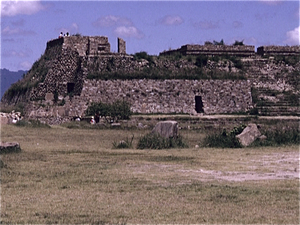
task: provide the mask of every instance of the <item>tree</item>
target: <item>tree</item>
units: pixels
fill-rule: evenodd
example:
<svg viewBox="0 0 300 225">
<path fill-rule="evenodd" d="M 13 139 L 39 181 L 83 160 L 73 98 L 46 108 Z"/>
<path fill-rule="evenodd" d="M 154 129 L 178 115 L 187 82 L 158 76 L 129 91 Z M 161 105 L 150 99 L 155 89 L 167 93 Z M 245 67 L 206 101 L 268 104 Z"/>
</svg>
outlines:
<svg viewBox="0 0 300 225">
<path fill-rule="evenodd" d="M 224 41 L 223 40 L 222 38 L 220 42 L 218 42 L 214 40 L 213 43 L 215 45 L 225 45 Z"/>
<path fill-rule="evenodd" d="M 234 44 L 232 45 L 237 46 L 243 46 L 244 45 L 243 41 L 245 40 L 239 41 L 236 40 Z"/>
</svg>

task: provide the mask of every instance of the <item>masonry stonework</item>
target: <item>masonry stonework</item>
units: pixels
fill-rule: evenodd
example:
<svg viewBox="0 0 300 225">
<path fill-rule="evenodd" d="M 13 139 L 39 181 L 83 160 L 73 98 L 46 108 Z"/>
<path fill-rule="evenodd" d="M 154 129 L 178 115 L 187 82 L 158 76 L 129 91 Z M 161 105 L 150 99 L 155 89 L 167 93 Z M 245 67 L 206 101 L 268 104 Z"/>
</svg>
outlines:
<svg viewBox="0 0 300 225">
<path fill-rule="evenodd" d="M 245 112 L 252 108 L 251 86 L 249 81 L 231 81 L 209 80 L 166 80 L 162 81 L 154 80 L 144 80 L 88 80 L 84 81 L 82 91 L 80 96 L 74 96 L 72 100 L 68 103 L 70 107 L 66 107 L 68 116 L 74 117 L 77 116 L 83 116 L 90 102 L 97 102 L 112 103 L 118 100 L 125 100 L 131 104 L 131 110 L 135 113 L 176 113 L 195 114 L 195 96 L 202 96 L 204 114 Z"/>
<path fill-rule="evenodd" d="M 119 38 L 118 39 L 118 53 L 122 54 L 126 54 L 126 43 L 123 39 Z"/>
<path fill-rule="evenodd" d="M 255 88 L 262 93 L 257 93 L 257 98 L 262 99 L 267 97 L 279 101 L 277 96 L 266 96 L 266 91 L 273 90 L 277 93 L 292 92 L 296 89 L 290 81 L 289 77 L 299 73 L 299 63 L 295 66 L 277 64 L 274 60 L 258 57 L 251 57 L 255 54 L 253 46 L 242 46 L 186 45 L 178 49 L 160 53 L 164 55 L 179 53 L 186 55 L 220 55 L 224 54 L 244 57 L 242 61 L 247 80 L 194 80 L 172 79 L 161 80 L 157 79 L 133 79 L 129 80 L 109 79 L 92 79 L 89 75 L 93 73 L 104 73 L 108 71 L 112 73 L 120 72 L 129 74 L 154 67 L 158 69 L 170 68 L 170 73 L 176 72 L 181 73 L 178 68 L 193 68 L 197 66 L 192 62 L 182 60 L 175 63 L 168 61 L 167 57 L 151 62 L 145 59 L 134 60 L 134 56 L 126 54 L 126 44 L 124 40 L 118 38 L 118 53 L 110 53 L 110 45 L 107 37 L 99 36 L 94 37 L 80 36 L 73 36 L 56 39 L 48 42 L 46 47 L 47 65 L 47 70 L 40 82 L 29 91 L 24 94 L 14 96 L 12 101 L 15 105 L 20 99 L 27 104 L 26 117 L 43 119 L 51 123 L 60 123 L 77 116 L 85 116 L 85 111 L 91 102 L 97 102 L 112 103 L 118 100 L 124 100 L 130 103 L 132 112 L 145 114 L 150 113 L 175 113 L 194 114 L 198 113 L 211 114 L 247 112 L 256 106 L 252 101 L 251 88 Z M 264 46 L 259 53 L 263 55 L 269 55 L 276 54 L 287 55 L 299 54 L 299 48 L 275 46 Z M 205 69 L 212 70 L 216 69 L 212 65 L 224 68 L 221 64 L 209 62 Z M 31 79 L 35 81 L 39 74 L 33 70 Z M 298 107 L 294 107 L 298 111 Z"/>
<path fill-rule="evenodd" d="M 284 56 L 296 56 L 300 57 L 300 46 L 262 46 L 257 48 L 257 53 L 262 56 L 279 56 L 277 55 Z"/>
<path fill-rule="evenodd" d="M 246 45 L 241 46 L 225 45 L 183 45 L 185 46 L 181 46 L 181 48 L 175 50 L 165 51 L 160 53 L 160 55 L 170 55 L 176 53 L 180 53 L 183 55 L 207 55 L 211 56 L 218 55 L 232 55 L 236 56 L 245 57 L 254 56 L 255 54 L 255 47 Z"/>
</svg>

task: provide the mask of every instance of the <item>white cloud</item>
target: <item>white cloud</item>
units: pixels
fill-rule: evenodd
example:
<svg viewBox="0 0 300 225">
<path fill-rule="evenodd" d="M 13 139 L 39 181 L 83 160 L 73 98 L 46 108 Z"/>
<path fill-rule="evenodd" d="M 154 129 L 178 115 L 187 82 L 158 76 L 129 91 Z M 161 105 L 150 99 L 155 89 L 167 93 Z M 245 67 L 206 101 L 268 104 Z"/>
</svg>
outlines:
<svg viewBox="0 0 300 225">
<path fill-rule="evenodd" d="M 105 27 L 118 26 L 122 25 L 127 26 L 133 25 L 132 24 L 131 20 L 128 19 L 123 17 L 119 17 L 111 15 L 110 15 L 103 17 L 99 18 L 94 22 L 93 23 L 94 26 L 99 27 Z"/>
<path fill-rule="evenodd" d="M 160 20 L 160 22 L 161 24 L 166 25 L 179 25 L 183 23 L 183 19 L 179 16 L 174 16 L 168 15 L 164 17 Z"/>
<path fill-rule="evenodd" d="M 234 29 L 235 28 L 239 28 L 243 27 L 243 23 L 239 21 L 234 21 L 233 24 Z"/>
<path fill-rule="evenodd" d="M 200 22 L 195 22 L 194 25 L 194 27 L 204 29 L 206 30 L 211 29 L 215 29 L 219 27 L 219 22 L 209 21 L 198 21 Z"/>
<path fill-rule="evenodd" d="M 114 31 L 114 32 L 117 36 L 126 37 L 132 37 L 137 38 L 139 39 L 144 37 L 144 34 L 137 29 L 136 27 L 132 26 L 127 27 L 125 26 L 119 26 L 121 27 L 117 27 Z"/>
<path fill-rule="evenodd" d="M 3 54 L 4 57 L 28 57 L 29 55 L 28 50 L 27 52 L 23 51 L 18 52 L 14 50 L 10 51 L 4 51 Z"/>
<path fill-rule="evenodd" d="M 32 65 L 33 64 L 27 61 L 22 61 L 24 62 L 19 63 L 19 68 L 21 68 L 21 70 L 29 70 L 31 67 Z"/>
<path fill-rule="evenodd" d="M 38 12 L 39 11 L 44 9 L 45 8 L 41 3 L 40 1 L 2 1 L 1 4 L 1 15 L 2 17 L 7 16 L 15 16 L 20 14 L 27 15 L 31 15 Z"/>
<path fill-rule="evenodd" d="M 286 35 L 287 39 L 286 37 L 285 43 L 289 45 L 299 45 L 300 43 L 299 36 L 300 26 L 298 27 L 297 27 L 293 30 L 287 32 Z"/>
<path fill-rule="evenodd" d="M 15 29 L 10 28 L 10 26 L 5 27 L 2 31 L 2 34 L 3 36 L 14 35 L 14 36 L 19 35 L 34 35 L 37 34 L 33 31 L 29 30 L 24 30 L 19 28 L 15 28 Z"/>
</svg>

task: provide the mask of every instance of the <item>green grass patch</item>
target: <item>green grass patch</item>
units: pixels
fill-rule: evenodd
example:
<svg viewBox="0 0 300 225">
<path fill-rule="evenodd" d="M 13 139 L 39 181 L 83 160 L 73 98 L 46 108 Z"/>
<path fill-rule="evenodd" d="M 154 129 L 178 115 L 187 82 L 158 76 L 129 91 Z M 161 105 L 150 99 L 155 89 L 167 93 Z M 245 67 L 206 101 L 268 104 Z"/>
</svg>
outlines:
<svg viewBox="0 0 300 225">
<path fill-rule="evenodd" d="M 118 141 L 120 142 L 114 141 L 113 144 L 113 148 L 116 149 L 122 149 L 133 148 L 133 143 L 132 145 L 134 137 L 134 136 L 133 134 L 130 140 L 128 137 L 124 140 Z"/>
<path fill-rule="evenodd" d="M 45 123 L 43 123 L 38 120 L 20 120 L 15 123 L 15 126 L 21 127 L 25 127 L 40 128 L 51 128 L 51 126 Z"/>
<path fill-rule="evenodd" d="M 154 133 L 149 133 L 140 138 L 138 142 L 137 147 L 139 149 L 160 149 L 179 148 L 187 148 L 188 146 L 184 141 L 182 137 L 182 136 L 175 137 L 165 138 L 158 134 Z"/>
</svg>

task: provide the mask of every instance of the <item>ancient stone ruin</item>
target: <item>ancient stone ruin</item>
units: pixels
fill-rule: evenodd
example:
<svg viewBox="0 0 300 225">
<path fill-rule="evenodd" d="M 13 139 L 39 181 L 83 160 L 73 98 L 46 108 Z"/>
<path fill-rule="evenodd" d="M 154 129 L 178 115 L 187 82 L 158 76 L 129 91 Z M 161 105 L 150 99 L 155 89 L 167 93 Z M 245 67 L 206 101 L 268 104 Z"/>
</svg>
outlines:
<svg viewBox="0 0 300 225">
<path fill-rule="evenodd" d="M 2 103 L 7 105 L 25 103 L 25 118 L 36 118 L 51 123 L 59 123 L 80 116 L 84 116 L 85 111 L 91 102 L 99 102 L 110 103 L 120 100 L 129 102 L 134 113 L 161 113 L 206 114 L 245 113 L 256 107 L 262 111 L 264 105 L 255 105 L 260 101 L 268 101 L 280 104 L 274 115 L 284 112 L 291 113 L 298 113 L 296 105 L 289 106 L 288 100 L 283 93 L 297 94 L 297 88 L 291 81 L 300 70 L 299 63 L 292 66 L 287 64 L 279 64 L 272 59 L 261 58 L 264 56 L 277 54 L 293 56 L 299 53 L 299 47 L 273 47 L 264 46 L 255 51 L 254 46 L 200 45 L 185 45 L 176 50 L 164 51 L 156 59 L 142 58 L 136 59 L 135 56 L 126 54 L 126 42 L 118 37 L 118 53 L 113 53 L 110 49 L 110 44 L 107 37 L 99 36 L 82 36 L 78 35 L 55 39 L 47 43 L 45 52 L 41 59 L 35 63 L 24 79 L 3 97 Z M 199 71 L 193 60 L 183 59 L 175 61 L 167 57 L 179 53 L 183 56 L 205 55 L 209 57 L 227 55 L 238 57 L 244 69 L 237 68 L 233 62 L 226 59 L 220 62 L 208 61 L 201 71 L 222 71 L 227 74 L 234 73 L 243 75 L 243 79 L 145 79 L 112 79 L 108 77 L 117 74 L 132 74 L 141 72 L 166 71 L 172 75 L 189 71 Z M 272 90 L 271 94 L 267 95 L 267 90 Z M 107 76 L 103 80 L 101 76 Z"/>
<path fill-rule="evenodd" d="M 253 46 L 241 45 L 243 46 L 223 45 L 183 45 L 185 46 L 181 46 L 181 48 L 175 50 L 165 51 L 160 53 L 160 55 L 169 55 L 179 53 L 183 55 L 210 55 L 208 56 L 224 55 L 224 54 L 237 56 L 244 57 L 254 56 L 255 54 L 255 47 Z"/>
</svg>

